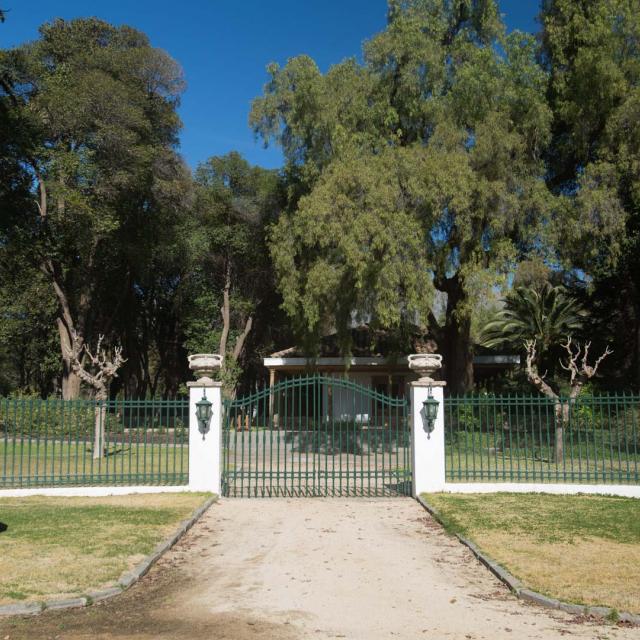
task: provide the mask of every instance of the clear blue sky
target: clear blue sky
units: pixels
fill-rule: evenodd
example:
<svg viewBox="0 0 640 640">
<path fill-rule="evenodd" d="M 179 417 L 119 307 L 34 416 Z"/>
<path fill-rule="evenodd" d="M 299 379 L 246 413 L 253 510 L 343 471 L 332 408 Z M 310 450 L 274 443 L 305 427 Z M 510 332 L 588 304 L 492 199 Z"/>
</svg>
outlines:
<svg viewBox="0 0 640 640">
<path fill-rule="evenodd" d="M 363 41 L 384 28 L 387 0 L 181 0 L 3 0 L 2 6 L 8 10 L 7 21 L 0 29 L 0 46 L 13 46 L 36 38 L 39 25 L 56 17 L 66 18 L 96 16 L 115 24 L 128 24 L 148 34 L 153 45 L 163 48 L 182 65 L 187 83 L 180 110 L 184 126 L 181 137 L 181 150 L 191 167 L 212 155 L 220 155 L 235 149 L 242 153 L 250 162 L 268 167 L 281 166 L 281 155 L 277 149 L 264 149 L 248 127 L 248 115 L 252 99 L 260 94 L 267 79 L 265 67 L 271 60 L 284 64 L 288 58 L 302 53 L 310 55 L 323 70 L 347 57 L 359 55 Z M 536 31 L 535 17 L 539 10 L 539 0 L 501 0 L 501 8 L 509 29 Z"/>
</svg>

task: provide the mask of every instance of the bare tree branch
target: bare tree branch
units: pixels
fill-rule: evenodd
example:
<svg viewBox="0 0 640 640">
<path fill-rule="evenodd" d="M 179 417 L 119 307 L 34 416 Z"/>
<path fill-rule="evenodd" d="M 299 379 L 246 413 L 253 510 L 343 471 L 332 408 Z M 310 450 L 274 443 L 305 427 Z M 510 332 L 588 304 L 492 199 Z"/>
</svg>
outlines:
<svg viewBox="0 0 640 640">
<path fill-rule="evenodd" d="M 80 337 L 74 331 L 71 349 L 67 347 L 67 353 L 74 371 L 83 381 L 94 388 L 98 399 L 106 399 L 108 394 L 108 386 L 112 379 L 117 377 L 117 370 L 127 361 L 122 356 L 122 346 L 117 346 L 111 354 L 103 347 L 104 335 L 99 336 L 95 352 L 91 351 L 87 345 L 83 343 Z M 94 373 L 87 370 L 81 360 L 82 351 L 87 356 L 89 364 L 94 368 Z"/>
<path fill-rule="evenodd" d="M 48 213 L 46 184 L 36 169 L 35 173 L 38 184 L 39 196 L 39 201 L 36 201 L 40 216 L 42 219 L 46 219 Z"/>
<path fill-rule="evenodd" d="M 576 342 L 574 350 L 572 339 L 568 336 L 566 343 L 561 345 L 568 353 L 566 364 L 561 361 L 560 363 L 563 369 L 570 372 L 570 398 L 576 398 L 585 384 L 596 375 L 599 366 L 604 359 L 613 352 L 608 345 L 603 353 L 596 361 L 593 366 L 589 365 L 588 360 L 591 341 L 587 342 L 582 346 Z"/>
<path fill-rule="evenodd" d="M 251 331 L 253 323 L 253 315 L 250 315 L 247 319 L 242 333 L 238 335 L 234 348 L 232 356 L 235 361 L 237 361 L 242 353 L 246 339 Z"/>
<path fill-rule="evenodd" d="M 613 350 L 609 348 L 608 344 L 605 350 L 601 356 L 597 359 L 592 370 L 593 370 L 592 376 L 595 375 L 601 362 L 609 355 L 613 354 Z"/>
<path fill-rule="evenodd" d="M 540 375 L 537 368 L 536 359 L 536 340 L 526 340 L 524 344 L 526 352 L 526 370 L 529 381 L 543 394 L 552 399 L 557 400 L 558 396 L 548 383 L 545 382 L 544 375 Z"/>
</svg>

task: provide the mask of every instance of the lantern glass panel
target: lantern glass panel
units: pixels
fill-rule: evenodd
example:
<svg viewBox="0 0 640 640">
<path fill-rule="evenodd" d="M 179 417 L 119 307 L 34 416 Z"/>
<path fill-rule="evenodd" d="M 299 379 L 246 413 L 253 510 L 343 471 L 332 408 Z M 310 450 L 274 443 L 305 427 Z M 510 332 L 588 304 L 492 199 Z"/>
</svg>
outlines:
<svg viewBox="0 0 640 640">
<path fill-rule="evenodd" d="M 437 418 L 439 404 L 437 400 L 430 395 L 424 403 L 426 416 L 428 420 L 433 421 Z"/>
<path fill-rule="evenodd" d="M 210 418 L 211 407 L 211 403 L 204 398 L 197 403 L 198 418 L 201 420 L 206 421 Z"/>
</svg>

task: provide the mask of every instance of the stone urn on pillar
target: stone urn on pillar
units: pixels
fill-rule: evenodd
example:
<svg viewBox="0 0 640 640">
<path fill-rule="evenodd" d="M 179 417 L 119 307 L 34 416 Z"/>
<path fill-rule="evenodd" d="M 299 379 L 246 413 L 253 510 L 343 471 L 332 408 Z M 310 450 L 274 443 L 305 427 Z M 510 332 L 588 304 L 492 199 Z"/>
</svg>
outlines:
<svg viewBox="0 0 640 640">
<path fill-rule="evenodd" d="M 189 367 L 197 379 L 186 383 L 189 388 L 189 426 L 188 430 L 189 446 L 188 450 L 189 462 L 189 487 L 190 491 L 209 492 L 220 495 L 222 490 L 222 411 L 221 382 L 211 379 L 215 372 L 220 370 L 224 358 L 218 354 L 194 354 L 188 356 Z"/>
<path fill-rule="evenodd" d="M 412 354 L 407 357 L 409 368 L 420 376 L 418 382 L 425 383 L 431 383 L 435 382 L 432 376 L 438 370 L 442 367 L 442 355 L 438 354 Z"/>
<path fill-rule="evenodd" d="M 198 383 L 205 385 L 210 385 L 213 381 L 211 376 L 221 368 L 223 361 L 223 356 L 216 354 L 194 354 L 188 356 L 189 368 L 193 371 Z"/>
</svg>

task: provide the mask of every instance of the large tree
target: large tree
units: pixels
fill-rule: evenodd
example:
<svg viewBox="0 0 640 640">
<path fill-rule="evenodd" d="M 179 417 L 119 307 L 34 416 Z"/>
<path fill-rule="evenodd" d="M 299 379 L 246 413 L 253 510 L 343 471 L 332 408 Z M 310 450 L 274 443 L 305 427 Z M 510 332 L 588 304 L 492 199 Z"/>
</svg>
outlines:
<svg viewBox="0 0 640 640">
<path fill-rule="evenodd" d="M 594 322 L 593 335 L 614 346 L 614 356 L 610 360 L 611 371 L 618 383 L 640 389 L 640 6 L 640 0 L 591 0 L 584 2 L 569 0 L 545 0 L 541 16 L 543 57 L 549 72 L 549 100 L 554 112 L 553 143 L 550 147 L 548 180 L 559 200 L 564 202 L 559 234 L 558 257 L 569 269 L 591 278 Z"/>
<path fill-rule="evenodd" d="M 63 368 L 62 393 L 66 399 L 79 395 L 79 379 L 67 357 L 75 337 L 80 345 L 99 331 L 108 334 L 133 279 L 114 276 L 122 264 L 122 256 L 135 256 L 139 231 L 154 223 L 157 211 L 168 206 L 176 216 L 186 173 L 175 151 L 180 123 L 175 110 L 183 84 L 179 67 L 166 53 L 152 47 L 145 35 L 127 26 L 116 27 L 94 18 L 68 21 L 57 20 L 40 28 L 40 39 L 13 52 L 14 74 L 22 108 L 35 135 L 23 152 L 21 161 L 33 182 L 33 204 L 23 213 L 22 227 L 29 230 L 29 243 L 24 248 L 24 260 L 32 257 L 52 288 L 57 300 L 57 324 Z"/>
<path fill-rule="evenodd" d="M 228 394 L 233 392 L 246 359 L 247 346 L 261 321 L 273 322 L 273 318 L 265 319 L 262 313 L 266 308 L 271 312 L 274 292 L 272 271 L 266 246 L 267 225 L 274 219 L 280 206 L 281 194 L 280 180 L 277 172 L 252 166 L 235 151 L 223 156 L 213 157 L 200 164 L 195 173 L 195 195 L 194 212 L 187 226 L 191 256 L 191 267 L 182 292 L 190 303 L 183 308 L 187 347 L 192 351 L 214 351 L 224 355 L 223 378 Z"/>
<path fill-rule="evenodd" d="M 546 76 L 536 61 L 535 40 L 519 33 L 506 37 L 494 0 L 466 0 L 454 3 L 443 0 L 390 1 L 387 28 L 366 44 L 364 65 L 348 59 L 322 75 L 312 60 L 303 56 L 290 60 L 284 68 L 272 64 L 264 95 L 254 102 L 250 120 L 257 134 L 282 146 L 287 161 L 286 174 L 290 182 L 288 213 L 281 218 L 273 234 L 272 251 L 284 305 L 300 331 L 317 340 L 324 326 L 336 326 L 348 349 L 348 326 L 354 314 L 365 314 L 372 323 L 391 328 L 407 321 L 427 323 L 443 347 L 449 384 L 454 391 L 468 390 L 473 384 L 471 318 L 474 300 L 497 281 L 540 237 L 538 224 L 548 207 L 542 157 L 549 135 L 550 114 L 545 101 Z M 445 320 L 441 326 L 428 310 L 433 286 L 447 295 Z"/>
</svg>

